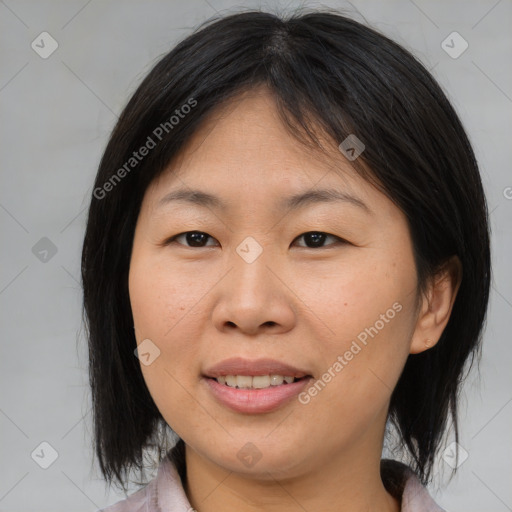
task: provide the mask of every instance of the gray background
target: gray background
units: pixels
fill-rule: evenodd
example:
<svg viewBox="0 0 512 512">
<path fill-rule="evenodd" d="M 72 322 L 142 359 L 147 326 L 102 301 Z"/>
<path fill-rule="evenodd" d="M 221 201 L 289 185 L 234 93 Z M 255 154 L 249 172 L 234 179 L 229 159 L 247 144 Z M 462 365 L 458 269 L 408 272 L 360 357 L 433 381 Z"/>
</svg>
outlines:
<svg viewBox="0 0 512 512">
<path fill-rule="evenodd" d="M 434 2 L 417 0 L 334 2 L 247 2 L 243 4 L 220 0 L 154 1 L 4 1 L 0 2 L 1 75 L 0 80 L 1 125 L 0 152 L 1 164 L 0 217 L 2 240 L 0 280 L 1 341 L 0 375 L 1 381 L 0 416 L 1 442 L 0 511 L 94 511 L 124 497 L 121 493 L 106 492 L 93 458 L 85 344 L 81 323 L 80 254 L 88 203 L 97 166 L 109 134 L 124 104 L 156 60 L 201 22 L 216 13 L 235 12 L 239 6 L 291 10 L 297 5 L 341 7 L 357 20 L 366 21 L 415 53 L 441 83 L 466 127 L 480 164 L 491 213 L 494 277 L 480 376 L 474 371 L 464 387 L 461 411 L 461 446 L 469 453 L 452 482 L 447 483 L 447 463 L 441 458 L 431 491 L 437 501 L 449 511 L 512 511 L 512 446 L 511 439 L 512 409 L 511 344 L 509 333 L 512 304 L 510 259 L 512 206 L 511 142 L 512 84 L 511 70 L 512 54 L 512 0 Z M 455 30 L 470 44 L 458 59 L 446 54 L 440 43 Z M 44 60 L 30 45 L 45 30 L 59 43 L 56 51 Z M 46 470 L 36 463 L 50 462 L 50 450 L 39 445 L 47 441 L 59 455 Z"/>
</svg>

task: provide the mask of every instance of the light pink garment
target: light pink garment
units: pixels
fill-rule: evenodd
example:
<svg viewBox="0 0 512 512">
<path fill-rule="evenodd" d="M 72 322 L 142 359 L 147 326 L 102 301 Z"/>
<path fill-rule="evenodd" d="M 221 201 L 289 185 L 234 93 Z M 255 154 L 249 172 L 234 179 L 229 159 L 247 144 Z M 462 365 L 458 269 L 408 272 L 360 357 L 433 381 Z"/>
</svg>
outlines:
<svg viewBox="0 0 512 512">
<path fill-rule="evenodd" d="M 144 487 L 127 498 L 97 512 L 194 512 L 184 491 L 180 477 L 174 464 L 166 457 L 160 464 L 156 477 Z M 402 470 L 407 478 L 402 498 L 401 512 L 446 512 L 436 504 L 425 487 L 420 482 L 414 473 L 408 468 Z"/>
</svg>

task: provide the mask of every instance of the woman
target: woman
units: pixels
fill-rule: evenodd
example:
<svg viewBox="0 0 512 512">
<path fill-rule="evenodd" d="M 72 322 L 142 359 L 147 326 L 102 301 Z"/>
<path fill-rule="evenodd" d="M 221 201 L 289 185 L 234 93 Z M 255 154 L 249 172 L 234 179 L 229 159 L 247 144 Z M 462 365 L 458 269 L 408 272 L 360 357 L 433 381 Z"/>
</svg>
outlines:
<svg viewBox="0 0 512 512">
<path fill-rule="evenodd" d="M 465 366 L 478 352 L 486 315 L 491 271 L 487 206 L 474 153 L 458 117 L 435 80 L 411 54 L 381 34 L 334 11 L 323 10 L 283 18 L 263 12 L 247 12 L 210 20 L 165 55 L 143 81 L 121 114 L 101 161 L 91 200 L 82 258 L 85 315 L 88 323 L 96 453 L 105 479 L 126 486 L 130 469 L 144 470 L 144 458 L 154 449 L 159 465 L 157 476 L 135 494 L 104 510 L 111 512 L 146 510 L 216 510 L 441 511 L 426 490 L 449 418 L 457 441 L 457 396 Z M 381 458 L 384 438 L 394 432 L 399 440 L 393 451 L 403 462 Z"/>
</svg>

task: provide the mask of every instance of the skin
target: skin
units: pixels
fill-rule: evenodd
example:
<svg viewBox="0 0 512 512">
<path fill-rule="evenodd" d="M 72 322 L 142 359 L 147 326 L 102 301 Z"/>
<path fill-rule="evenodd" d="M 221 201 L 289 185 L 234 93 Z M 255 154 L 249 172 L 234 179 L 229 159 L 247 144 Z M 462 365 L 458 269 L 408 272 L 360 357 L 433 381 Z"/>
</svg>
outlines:
<svg viewBox="0 0 512 512">
<path fill-rule="evenodd" d="M 399 512 L 401 504 L 383 488 L 379 467 L 389 400 L 409 354 L 422 352 L 437 342 L 447 324 L 459 284 L 458 262 L 454 262 L 430 284 L 426 294 L 419 296 L 411 240 L 405 216 L 388 198 L 357 175 L 334 144 L 329 159 L 304 147 L 288 133 L 278 116 L 274 101 L 265 89 L 254 89 L 214 113 L 198 130 L 165 172 L 147 188 L 136 227 L 128 281 L 137 342 L 150 338 L 161 353 L 150 365 L 140 365 L 149 391 L 167 423 L 186 443 L 187 484 L 184 489 L 193 508 L 200 512 L 226 510 L 284 512 L 302 510 Z M 294 399 L 275 411 L 264 414 L 241 414 L 217 403 L 200 376 L 208 367 L 234 355 L 249 358 L 271 357 L 307 370 L 318 380 L 364 329 L 374 325 L 397 302 L 402 308 L 307 405 Z M 349 202 L 327 202 L 307 205 L 303 209 L 283 211 L 276 208 L 282 197 L 319 188 L 332 188 L 355 195 L 372 210 L 372 214 Z M 199 189 L 218 196 L 229 205 L 223 210 L 178 201 L 158 206 L 161 197 L 178 188 Z M 249 264 L 235 250 L 248 235 L 256 239 L 264 252 Z M 262 455 L 260 461 L 247 468 L 236 455 L 250 441 Z M 208 234 L 194 247 L 194 241 L 184 236 L 167 245 L 167 239 L 190 230 Z M 305 233 L 312 231 L 330 234 L 317 248 Z"/>
</svg>

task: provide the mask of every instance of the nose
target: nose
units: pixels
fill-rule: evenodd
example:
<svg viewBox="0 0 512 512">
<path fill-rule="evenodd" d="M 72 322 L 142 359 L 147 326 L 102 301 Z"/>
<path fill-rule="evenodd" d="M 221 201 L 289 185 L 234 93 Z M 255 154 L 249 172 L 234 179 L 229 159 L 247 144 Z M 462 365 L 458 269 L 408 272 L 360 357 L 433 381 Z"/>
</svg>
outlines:
<svg viewBox="0 0 512 512">
<path fill-rule="evenodd" d="M 287 285 L 285 272 L 275 265 L 272 265 L 264 251 L 256 260 L 249 263 L 242 258 L 235 252 L 230 262 L 231 269 L 226 278 L 222 280 L 217 291 L 218 296 L 212 315 L 212 321 L 217 329 L 225 333 L 232 331 L 239 331 L 247 335 L 256 335 L 262 333 L 275 334 L 284 333 L 292 329 L 296 321 L 296 309 L 294 305 L 295 296 Z"/>
</svg>

